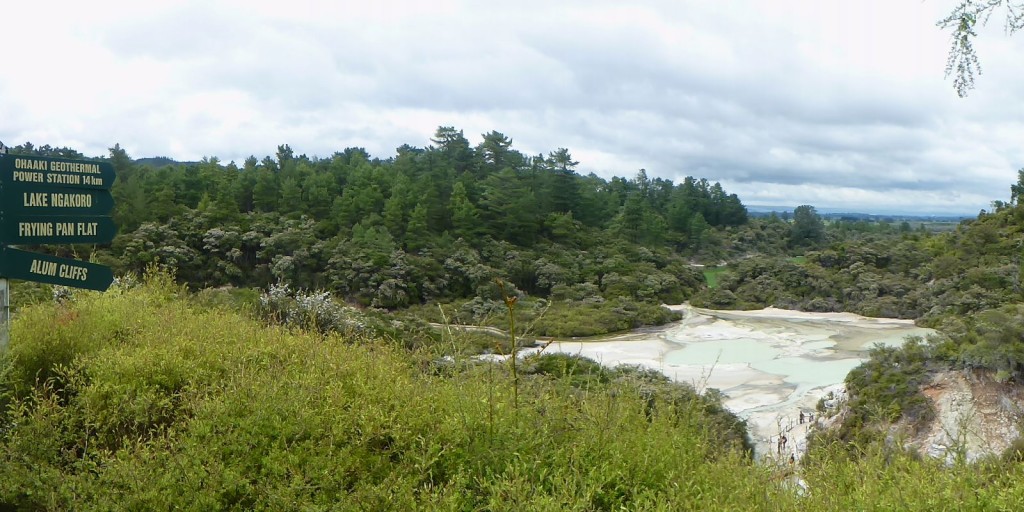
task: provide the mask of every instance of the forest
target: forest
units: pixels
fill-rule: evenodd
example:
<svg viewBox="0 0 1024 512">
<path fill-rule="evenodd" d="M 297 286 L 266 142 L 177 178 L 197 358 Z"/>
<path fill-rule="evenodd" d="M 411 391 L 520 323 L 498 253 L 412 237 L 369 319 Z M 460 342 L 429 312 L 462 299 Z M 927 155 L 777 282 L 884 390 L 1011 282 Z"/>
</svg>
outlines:
<svg viewBox="0 0 1024 512">
<path fill-rule="evenodd" d="M 670 318 L 656 305 L 682 302 L 704 284 L 701 272 L 690 264 L 690 256 L 718 257 L 722 229 L 744 225 L 748 220 L 743 204 L 718 184 L 688 176 L 678 184 L 639 171 L 635 177 L 606 180 L 592 174 L 581 176 L 569 151 L 561 147 L 546 155 L 526 156 L 512 148 L 512 139 L 496 131 L 484 134 L 482 143 L 473 148 L 461 131 L 440 126 L 426 149 L 403 145 L 391 159 L 373 158 L 360 148 L 348 148 L 325 159 L 297 155 L 286 145 L 279 146 L 275 157 L 249 158 L 240 167 L 210 159 L 191 164 L 168 164 L 167 160 L 149 159 L 140 165 L 115 144 L 108 156 L 118 175 L 113 190 L 119 235 L 110 247 L 96 248 L 94 257 L 121 272 L 139 273 L 154 263 L 171 270 L 192 289 L 224 287 L 267 289 L 271 284 L 286 284 L 294 290 L 324 290 L 361 307 L 390 311 L 433 302 L 473 302 L 461 310 L 467 321 L 480 322 L 500 302 L 495 278 L 508 282 L 507 293 L 557 301 L 553 315 L 570 306 L 593 310 L 606 319 L 594 326 L 562 326 L 549 334 L 580 335 L 620 330 Z M 12 148 L 13 153 L 81 157 L 75 150 L 25 144 Z M 95 248 L 77 247 L 78 254 L 89 256 Z"/>
<path fill-rule="evenodd" d="M 1002 356 L 993 358 L 986 350 L 944 350 L 950 363 L 1017 374 L 1024 368 L 1012 348 L 983 341 L 995 334 L 977 335 L 986 318 L 1009 314 L 1022 299 L 1020 248 L 1022 244 L 1024 169 L 1006 201 L 994 199 L 992 208 L 948 231 L 913 229 L 906 223 L 825 220 L 808 204 L 782 216 L 750 217 L 740 199 L 705 178 L 686 177 L 679 182 L 649 177 L 643 168 L 630 178 L 582 175 L 568 148 L 528 157 L 512 147 L 512 138 L 492 130 L 474 148 L 461 130 L 442 125 L 423 148 L 402 144 L 390 158 L 373 157 L 360 148 L 347 148 L 326 158 L 297 155 L 284 143 L 273 157 L 249 157 L 239 166 L 212 158 L 187 164 L 160 157 L 134 160 L 117 144 L 106 157 L 116 169 L 114 218 L 121 230 L 111 246 L 44 247 L 39 249 L 74 254 L 112 265 L 118 274 L 141 274 L 152 264 L 169 270 L 190 289 L 268 290 L 272 285 L 287 287 L 292 293 L 325 292 L 362 310 L 441 322 L 444 303 L 453 322 L 502 326 L 503 296 L 517 296 L 524 334 L 566 336 L 600 334 L 669 321 L 674 317 L 660 305 L 685 302 L 718 309 L 775 307 L 820 312 L 846 311 L 875 317 L 908 318 L 974 345 L 997 345 Z M 23 144 L 10 149 L 14 153 L 82 158 L 76 150 Z"/>
</svg>

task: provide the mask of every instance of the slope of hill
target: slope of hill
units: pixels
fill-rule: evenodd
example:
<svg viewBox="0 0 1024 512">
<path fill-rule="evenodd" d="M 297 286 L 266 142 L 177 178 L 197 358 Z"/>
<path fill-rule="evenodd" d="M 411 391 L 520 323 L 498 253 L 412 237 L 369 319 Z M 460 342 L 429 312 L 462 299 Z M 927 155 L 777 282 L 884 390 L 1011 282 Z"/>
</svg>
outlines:
<svg viewBox="0 0 1024 512">
<path fill-rule="evenodd" d="M 201 306 L 162 275 L 138 287 L 118 286 L 104 295 L 82 291 L 66 304 L 44 304 L 22 309 L 13 326 L 10 358 L 0 360 L 0 395 L 5 404 L 0 421 L 0 509 L 27 510 L 339 510 L 680 510 L 934 510 L 954 504 L 965 509 L 1013 510 L 1024 496 L 1024 471 L 1019 464 L 945 466 L 898 452 L 869 451 L 854 459 L 830 445 L 813 453 L 803 468 L 762 466 L 749 460 L 734 442 L 722 437 L 721 408 L 713 398 L 699 398 L 682 387 L 663 388 L 642 373 L 607 373 L 574 358 L 524 360 L 518 386 L 507 365 L 461 360 L 439 365 L 436 352 L 408 351 L 393 342 L 366 336 L 307 333 L 270 326 L 224 308 Z"/>
<path fill-rule="evenodd" d="M 1007 452 L 1020 435 L 1019 424 L 1024 415 L 1021 406 L 1024 401 L 1024 387 L 1013 383 L 1001 383 L 993 380 L 993 372 L 983 371 L 976 372 L 949 371 L 936 373 L 923 389 L 936 411 L 935 418 L 915 431 L 903 444 L 925 454 L 942 459 L 951 464 L 959 455 L 972 462 L 987 456 L 999 456 Z"/>
<path fill-rule="evenodd" d="M 666 502 L 756 504 L 765 502 L 768 474 L 750 463 L 740 444 L 721 435 L 721 407 L 679 386 L 666 386 L 639 373 L 574 372 L 573 359 L 553 358 L 546 369 L 524 368 L 520 380 L 509 374 L 507 365 L 464 361 L 437 366 L 434 353 L 408 352 L 397 343 L 369 337 L 290 331 L 260 323 L 223 308 L 206 309 L 191 302 L 165 277 L 157 277 L 139 288 L 116 287 L 105 294 L 79 293 L 71 303 L 24 308 L 13 325 L 10 361 L 4 361 L 0 390 L 6 405 L 0 418 L 0 509 L 55 510 L 135 509 L 238 510 L 357 509 L 542 510 L 652 508 Z M 551 377 L 564 371 L 572 379 Z"/>
</svg>

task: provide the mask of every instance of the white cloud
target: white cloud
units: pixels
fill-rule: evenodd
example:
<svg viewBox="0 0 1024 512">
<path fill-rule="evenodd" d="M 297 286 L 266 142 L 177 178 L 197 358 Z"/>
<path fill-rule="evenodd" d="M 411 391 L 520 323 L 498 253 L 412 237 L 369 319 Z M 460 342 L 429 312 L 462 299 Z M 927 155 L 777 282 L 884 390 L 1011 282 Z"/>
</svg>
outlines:
<svg viewBox="0 0 1024 512">
<path fill-rule="evenodd" d="M 909 203 L 971 213 L 1004 196 L 1024 160 L 1024 72 L 1018 64 L 1024 52 L 1024 35 L 1007 38 L 993 21 L 977 44 L 984 71 L 971 98 L 959 100 L 942 76 L 949 37 L 933 25 L 952 2 L 796 0 L 713 2 L 665 0 L 634 3 L 595 1 L 484 3 L 465 1 L 237 1 L 213 2 L 19 2 L 5 8 L 0 44 L 14 51 L 0 75 L 0 141 L 73 146 L 93 156 L 120 142 L 133 156 L 164 155 L 186 160 L 216 155 L 225 161 L 272 154 L 279 143 L 289 143 L 298 153 L 325 156 L 349 146 L 362 146 L 376 156 L 387 157 L 401 144 L 426 145 L 437 125 L 454 125 L 473 141 L 489 130 L 503 131 L 527 155 L 569 147 L 584 173 L 631 176 L 642 166 L 650 175 L 678 179 L 690 174 L 720 181 L 747 202 L 889 209 Z"/>
</svg>

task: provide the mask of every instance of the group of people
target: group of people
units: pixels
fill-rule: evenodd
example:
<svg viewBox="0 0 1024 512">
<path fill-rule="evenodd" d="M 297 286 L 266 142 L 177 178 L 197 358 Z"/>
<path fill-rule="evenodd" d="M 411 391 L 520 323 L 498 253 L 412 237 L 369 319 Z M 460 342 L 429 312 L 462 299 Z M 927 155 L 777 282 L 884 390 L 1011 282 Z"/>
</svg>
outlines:
<svg viewBox="0 0 1024 512">
<path fill-rule="evenodd" d="M 807 413 L 805 416 L 805 413 L 801 410 L 799 414 L 799 421 L 800 425 L 805 423 L 805 418 L 807 423 L 813 423 L 813 419 L 814 417 L 813 413 Z"/>
<path fill-rule="evenodd" d="M 781 455 L 785 449 L 788 439 L 785 434 L 781 434 L 779 439 L 777 443 L 777 455 Z"/>
<path fill-rule="evenodd" d="M 781 457 L 786 451 L 788 442 L 788 438 L 785 432 L 781 432 L 777 441 L 777 455 Z M 800 425 L 808 424 L 808 430 L 814 421 L 814 413 L 806 413 L 802 410 L 800 410 L 798 416 Z M 789 459 L 790 464 L 795 464 L 795 452 L 790 454 Z M 792 423 L 787 431 L 792 429 Z"/>
</svg>

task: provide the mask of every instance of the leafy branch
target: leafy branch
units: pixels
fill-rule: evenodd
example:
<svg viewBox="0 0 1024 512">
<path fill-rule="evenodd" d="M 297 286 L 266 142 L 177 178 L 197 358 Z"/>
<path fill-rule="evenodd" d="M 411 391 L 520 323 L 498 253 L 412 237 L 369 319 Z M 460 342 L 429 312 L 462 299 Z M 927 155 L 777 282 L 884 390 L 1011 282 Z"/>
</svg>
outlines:
<svg viewBox="0 0 1024 512">
<path fill-rule="evenodd" d="M 1006 0 L 962 0 L 958 6 L 946 17 L 936 23 L 942 29 L 953 29 L 950 49 L 945 70 L 945 77 L 954 76 L 953 85 L 959 97 L 966 97 L 969 91 L 974 88 L 975 77 L 983 72 L 972 41 L 977 35 L 975 28 L 980 21 L 982 26 L 986 25 L 994 12 L 1002 8 L 1006 11 L 1004 30 L 1011 35 L 1024 27 L 1024 2 L 1013 2 Z"/>
</svg>

